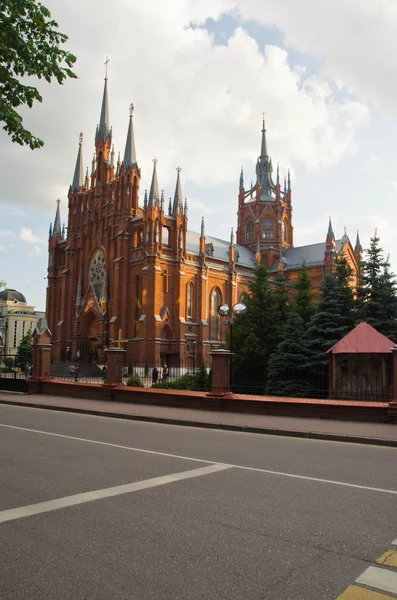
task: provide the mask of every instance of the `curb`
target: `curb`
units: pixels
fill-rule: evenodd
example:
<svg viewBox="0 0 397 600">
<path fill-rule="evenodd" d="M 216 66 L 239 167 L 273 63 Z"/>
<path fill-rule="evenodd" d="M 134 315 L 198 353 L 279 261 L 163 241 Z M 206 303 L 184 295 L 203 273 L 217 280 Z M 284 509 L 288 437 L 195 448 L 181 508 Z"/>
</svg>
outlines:
<svg viewBox="0 0 397 600">
<path fill-rule="evenodd" d="M 33 408 L 80 414 L 84 414 L 101 417 L 114 418 L 144 422 L 201 428 L 240 432 L 298 438 L 362 444 L 397 448 L 397 440 L 360 436 L 335 434 L 331 433 L 311 432 L 289 430 L 260 427 L 203 422 L 186 419 L 173 419 L 173 418 L 136 415 L 91 409 L 63 406 L 58 406 L 0 399 L 0 404 Z"/>
</svg>

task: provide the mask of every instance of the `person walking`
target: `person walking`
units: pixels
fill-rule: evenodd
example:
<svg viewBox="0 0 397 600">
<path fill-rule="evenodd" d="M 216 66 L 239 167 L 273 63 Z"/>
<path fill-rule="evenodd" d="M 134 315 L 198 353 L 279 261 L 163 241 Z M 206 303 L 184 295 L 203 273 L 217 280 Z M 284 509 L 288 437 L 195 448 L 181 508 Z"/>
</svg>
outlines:
<svg viewBox="0 0 397 600">
<path fill-rule="evenodd" d="M 159 372 L 156 366 L 154 366 L 152 372 L 152 386 L 153 386 L 157 383 L 159 376 Z"/>
<path fill-rule="evenodd" d="M 163 379 L 164 383 L 166 383 L 169 375 L 169 370 L 167 365 L 165 364 L 163 367 Z"/>
</svg>

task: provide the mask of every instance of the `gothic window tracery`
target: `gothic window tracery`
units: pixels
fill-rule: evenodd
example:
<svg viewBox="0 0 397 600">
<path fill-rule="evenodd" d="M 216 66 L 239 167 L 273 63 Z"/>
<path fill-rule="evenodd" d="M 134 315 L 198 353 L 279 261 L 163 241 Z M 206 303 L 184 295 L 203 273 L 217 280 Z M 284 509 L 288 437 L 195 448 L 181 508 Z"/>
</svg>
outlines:
<svg viewBox="0 0 397 600">
<path fill-rule="evenodd" d="M 105 256 L 101 250 L 97 250 L 91 260 L 89 268 L 89 281 L 97 301 L 99 303 L 103 300 L 107 300 L 107 287 L 106 264 Z"/>
<path fill-rule="evenodd" d="M 217 311 L 221 303 L 220 291 L 216 288 L 214 288 L 211 293 L 210 302 L 210 340 L 220 340 L 220 318 Z"/>
<path fill-rule="evenodd" d="M 247 221 L 246 228 L 246 241 L 253 241 L 254 237 L 254 224 L 252 220 L 251 219 Z"/>
<path fill-rule="evenodd" d="M 194 306 L 194 286 L 192 282 L 189 282 L 187 286 L 187 317 L 189 318 L 193 318 Z"/>
<path fill-rule="evenodd" d="M 273 239 L 274 237 L 274 226 L 272 220 L 268 219 L 267 219 L 263 222 L 262 231 L 262 238 L 267 239 Z"/>
</svg>

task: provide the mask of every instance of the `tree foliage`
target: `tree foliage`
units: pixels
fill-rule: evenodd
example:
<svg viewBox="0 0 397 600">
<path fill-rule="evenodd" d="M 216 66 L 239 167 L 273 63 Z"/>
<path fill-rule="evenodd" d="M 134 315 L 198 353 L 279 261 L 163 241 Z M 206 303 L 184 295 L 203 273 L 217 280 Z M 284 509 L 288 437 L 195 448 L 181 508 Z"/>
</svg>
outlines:
<svg viewBox="0 0 397 600">
<path fill-rule="evenodd" d="M 310 322 L 315 310 L 315 305 L 312 290 L 312 284 L 307 267 L 306 262 L 304 262 L 300 271 L 296 285 L 298 292 L 294 299 L 294 304 L 298 313 L 306 325 Z"/>
<path fill-rule="evenodd" d="M 7 287 L 7 283 L 3 280 L 0 280 L 0 290 L 3 289 L 5 289 Z"/>
<path fill-rule="evenodd" d="M 58 25 L 51 17 L 50 11 L 37 0 L 3 0 L 0 6 L 0 121 L 5 123 L 4 130 L 10 135 L 13 142 L 35 149 L 43 146 L 44 142 L 35 136 L 23 126 L 23 120 L 17 109 L 23 105 L 32 108 L 34 101 L 42 102 L 42 97 L 36 87 L 27 83 L 26 77 L 35 77 L 51 82 L 54 78 L 60 85 L 68 78 L 77 78 L 71 68 L 76 60 L 75 56 L 61 47 L 69 38 L 58 30 Z"/>
<path fill-rule="evenodd" d="M 361 283 L 358 292 L 357 320 L 367 322 L 381 333 L 397 342 L 397 311 L 396 280 L 394 274 L 390 272 L 390 267 L 389 258 L 384 259 L 379 237 L 375 230 L 374 236 L 370 240 L 370 246 L 366 253 L 366 260 L 362 262 L 362 271 L 360 279 Z"/>
<path fill-rule="evenodd" d="M 267 393 L 281 396 L 304 397 L 309 397 L 312 393 L 312 386 L 310 374 L 308 369 L 309 353 L 307 331 L 306 325 L 299 312 L 299 306 L 295 304 L 290 311 L 285 327 L 285 333 L 283 341 L 280 342 L 269 361 L 267 388 Z"/>
<path fill-rule="evenodd" d="M 33 340 L 31 331 L 30 330 L 22 339 L 17 351 L 15 362 L 16 366 L 23 368 L 27 365 L 31 365 L 33 361 Z"/>
</svg>

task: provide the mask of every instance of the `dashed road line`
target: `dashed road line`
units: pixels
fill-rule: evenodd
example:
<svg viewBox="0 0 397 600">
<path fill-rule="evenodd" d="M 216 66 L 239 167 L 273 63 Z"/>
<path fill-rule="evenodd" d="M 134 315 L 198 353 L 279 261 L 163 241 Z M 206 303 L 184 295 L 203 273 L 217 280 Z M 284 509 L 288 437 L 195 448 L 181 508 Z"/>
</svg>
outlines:
<svg viewBox="0 0 397 600">
<path fill-rule="evenodd" d="M 390 550 L 386 552 L 381 556 L 381 557 L 376 560 L 376 563 L 380 565 L 390 567 L 397 568 L 397 551 L 395 550 Z"/>
<path fill-rule="evenodd" d="M 396 600 L 393 597 L 374 591 L 363 588 L 358 586 L 352 585 L 340 596 L 339 596 L 337 600 Z"/>
<path fill-rule="evenodd" d="M 18 519 L 77 505 L 102 499 L 156 487 L 179 481 L 199 477 L 232 468 L 227 465 L 218 464 L 158 477 L 136 482 L 113 487 L 86 492 L 52 500 L 17 508 L 5 510 L 0 513 L 0 524 Z"/>
<path fill-rule="evenodd" d="M 137 452 L 145 454 L 162 456 L 166 457 L 215 465 L 220 465 L 225 463 L 193 457 L 133 447 L 90 439 L 45 431 L 5 424 L 0 424 L 0 427 L 10 428 L 11 429 L 36 433 L 56 437 L 121 449 Z M 230 463 L 226 466 L 242 470 L 308 481 L 313 482 L 352 488 L 379 493 L 397 495 L 397 490 L 380 488 L 351 483 L 308 476 L 253 467 L 243 465 L 231 464 Z"/>
</svg>

